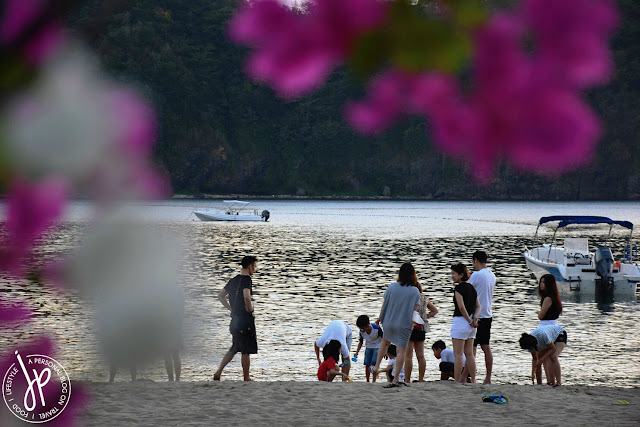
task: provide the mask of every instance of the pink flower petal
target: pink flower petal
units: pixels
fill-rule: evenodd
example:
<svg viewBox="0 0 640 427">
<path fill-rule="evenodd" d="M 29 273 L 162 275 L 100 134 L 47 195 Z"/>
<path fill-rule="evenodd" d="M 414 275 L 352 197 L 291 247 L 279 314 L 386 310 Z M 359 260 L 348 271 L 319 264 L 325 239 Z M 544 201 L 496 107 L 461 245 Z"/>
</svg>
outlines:
<svg viewBox="0 0 640 427">
<path fill-rule="evenodd" d="M 528 110 L 528 117 L 523 122 L 515 142 L 509 149 L 508 153 L 514 164 L 522 169 L 550 175 L 557 175 L 584 164 L 592 159 L 596 143 L 600 135 L 600 122 L 593 111 L 573 93 L 556 90 L 552 91 L 542 91 L 535 97 L 531 97 Z"/>
<path fill-rule="evenodd" d="M 257 45 L 263 45 L 267 44 L 274 38 L 280 38 L 294 22 L 295 16 L 291 11 L 275 0 L 265 0 L 252 3 L 247 2 L 243 4 L 231 20 L 226 31 L 233 42 L 240 44 Z"/>
<path fill-rule="evenodd" d="M 9 323 L 17 325 L 26 321 L 31 317 L 32 313 L 24 304 L 16 303 L 10 303 L 1 299 L 0 300 L 0 327 L 6 327 Z"/>
<path fill-rule="evenodd" d="M 3 253 L 0 259 L 0 267 L 16 275 L 21 275 L 24 263 L 28 261 L 32 249 L 37 239 L 41 237 L 58 219 L 62 213 L 64 205 L 68 199 L 69 186 L 66 180 L 58 177 L 52 177 L 37 183 L 29 183 L 17 177 L 12 184 L 8 195 L 7 206 L 7 218 L 5 224 L 5 236 L 2 248 Z"/>
<path fill-rule="evenodd" d="M 123 90 L 117 90 L 107 94 L 108 97 L 106 101 L 111 111 L 114 122 L 114 128 L 118 129 L 122 145 L 126 152 L 136 156 L 146 157 L 150 155 L 156 138 L 156 119 L 152 108 L 145 102 L 131 91 Z"/>
<path fill-rule="evenodd" d="M 389 71 L 378 76 L 371 81 L 367 92 L 368 98 L 362 101 L 348 103 L 345 109 L 345 118 L 355 129 L 364 134 L 374 134 L 382 132 L 387 128 L 402 114 L 408 112 L 407 93 L 411 87 L 412 77 L 404 73 L 393 71 Z"/>
<path fill-rule="evenodd" d="M 47 0 L 8 0 L 4 2 L 4 12 L 2 20 L 0 24 L 0 41 L 4 44 L 9 44 L 19 37 L 22 31 L 36 19 L 47 4 Z M 27 43 L 24 54 L 26 59 L 34 64 L 40 63 L 50 55 L 55 48 L 59 45 L 63 38 L 63 34 L 62 27 L 56 23 L 49 23 L 43 30 Z"/>
<path fill-rule="evenodd" d="M 247 44 L 255 48 L 247 63 L 246 71 L 253 78 L 267 84 L 277 91 L 279 95 L 286 98 L 297 97 L 313 90 L 326 81 L 329 74 L 346 56 L 358 38 L 367 31 L 382 24 L 386 18 L 388 3 L 376 0 L 351 0 L 347 2 L 339 0 L 318 0 L 309 3 L 307 12 L 303 13 L 291 10 L 275 1 L 268 0 L 255 2 L 241 7 L 229 24 L 228 33 L 231 39 L 238 43 Z"/>
<path fill-rule="evenodd" d="M 557 78 L 563 79 L 577 87 L 586 87 L 603 82 L 610 76 L 613 69 L 613 61 L 608 46 L 608 39 L 616 28 L 618 21 L 618 16 L 615 2 L 611 0 L 525 0 L 523 4 L 523 16 L 528 25 L 532 28 L 538 47 L 537 51 L 541 59 L 555 65 Z"/>
</svg>

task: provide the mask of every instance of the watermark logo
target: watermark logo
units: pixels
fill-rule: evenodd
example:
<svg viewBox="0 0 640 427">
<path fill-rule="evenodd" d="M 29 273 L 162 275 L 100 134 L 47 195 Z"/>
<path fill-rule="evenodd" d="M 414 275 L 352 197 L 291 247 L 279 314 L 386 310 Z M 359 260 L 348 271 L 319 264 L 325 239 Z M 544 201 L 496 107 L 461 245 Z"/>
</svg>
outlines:
<svg viewBox="0 0 640 427">
<path fill-rule="evenodd" d="M 9 368 L 4 376 L 2 384 L 2 392 L 5 403 L 11 412 L 19 418 L 30 423 L 42 423 L 52 420 L 62 413 L 69 401 L 71 393 L 71 384 L 65 369 L 53 358 L 43 355 L 33 355 L 23 356 L 17 351 L 15 351 L 16 360 Z"/>
</svg>

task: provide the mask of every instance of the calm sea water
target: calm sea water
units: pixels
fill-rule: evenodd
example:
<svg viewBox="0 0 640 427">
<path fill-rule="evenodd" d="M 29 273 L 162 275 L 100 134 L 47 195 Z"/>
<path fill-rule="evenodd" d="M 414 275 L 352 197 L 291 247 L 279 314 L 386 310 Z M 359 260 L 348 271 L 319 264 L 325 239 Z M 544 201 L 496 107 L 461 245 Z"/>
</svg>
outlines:
<svg viewBox="0 0 640 427">
<path fill-rule="evenodd" d="M 430 322 L 432 330 L 427 336 L 427 349 L 438 338 L 450 344 L 449 332 L 453 307 L 449 265 L 459 261 L 469 264 L 472 252 L 481 248 L 489 254 L 489 265 L 498 278 L 493 307 L 492 347 L 494 354 L 494 383 L 529 383 L 530 356 L 516 344 L 521 333 L 536 328 L 539 305 L 535 278 L 526 268 L 522 254 L 524 246 L 531 246 L 538 218 L 548 215 L 603 215 L 640 224 L 640 202 L 468 202 L 377 201 L 256 201 L 249 206 L 271 211 L 269 223 L 219 223 L 198 221 L 191 213 L 195 206 L 201 208 L 219 205 L 217 201 L 166 201 L 135 206 L 138 212 L 159 227 L 170 228 L 189 240 L 190 261 L 184 264 L 186 304 L 183 380 L 208 380 L 231 343 L 228 312 L 217 302 L 216 294 L 238 270 L 237 264 L 242 255 L 253 254 L 259 258 L 258 270 L 253 279 L 260 353 L 252 358 L 252 377 L 257 380 L 314 380 L 317 367 L 312 344 L 331 320 L 347 320 L 356 331 L 355 320 L 362 313 L 377 318 L 386 286 L 393 281 L 402 262 L 413 262 L 426 293 L 441 312 Z M 559 322 L 567 329 L 569 342 L 561 357 L 565 384 L 640 387 L 640 338 L 638 334 L 640 306 L 636 297 L 604 302 L 589 297 L 563 296 L 564 311 Z M 59 345 L 58 358 L 74 380 L 106 381 L 109 371 L 100 354 L 94 332 L 92 308 L 77 295 L 58 292 L 36 285 L 23 286 L 6 277 L 0 277 L 0 290 L 11 298 L 28 301 L 39 314 L 31 324 L 12 330 L 0 331 L 0 353 L 37 333 L 54 335 Z M 44 257 L 73 249 L 93 207 L 78 201 L 70 207 L 65 223 L 48 240 L 41 253 Z M 140 377 L 162 382 L 167 378 L 161 361 L 140 371 Z M 437 360 L 427 351 L 427 380 L 439 379 Z M 227 367 L 223 379 L 241 379 L 239 356 Z M 364 368 L 358 363 L 351 370 L 354 380 L 364 380 Z M 484 378 L 484 362 L 480 353 L 477 378 Z M 122 370 L 117 380 L 127 380 L 128 374 Z M 594 240 L 604 238 L 600 231 Z"/>
</svg>

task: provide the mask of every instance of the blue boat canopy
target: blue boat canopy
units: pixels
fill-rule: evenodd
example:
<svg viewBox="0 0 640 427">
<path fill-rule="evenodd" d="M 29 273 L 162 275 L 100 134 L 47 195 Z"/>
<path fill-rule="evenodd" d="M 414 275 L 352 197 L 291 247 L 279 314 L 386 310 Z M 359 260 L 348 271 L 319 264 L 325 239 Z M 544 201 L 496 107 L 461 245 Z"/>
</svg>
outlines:
<svg viewBox="0 0 640 427">
<path fill-rule="evenodd" d="M 551 216 L 547 217 L 542 217 L 539 221 L 539 225 L 549 222 L 559 221 L 558 228 L 560 228 L 575 224 L 603 224 L 618 225 L 633 230 L 634 225 L 629 221 L 623 221 L 613 220 L 607 217 L 595 216 Z"/>
</svg>

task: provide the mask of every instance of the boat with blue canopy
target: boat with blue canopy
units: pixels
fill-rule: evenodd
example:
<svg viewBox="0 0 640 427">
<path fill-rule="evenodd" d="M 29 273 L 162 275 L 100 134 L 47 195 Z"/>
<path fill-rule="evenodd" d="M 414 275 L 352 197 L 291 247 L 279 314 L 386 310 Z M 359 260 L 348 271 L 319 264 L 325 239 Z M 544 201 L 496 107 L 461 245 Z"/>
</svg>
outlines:
<svg viewBox="0 0 640 427">
<path fill-rule="evenodd" d="M 636 295 L 640 281 L 640 267 L 638 263 L 638 247 L 632 243 L 634 225 L 630 221 L 616 220 L 600 216 L 549 216 L 540 218 L 535 235 L 535 245 L 533 249 L 526 248 L 524 255 L 527 267 L 533 272 L 538 281 L 544 274 L 552 274 L 556 279 L 559 291 L 565 293 L 595 294 Z M 586 227 L 606 227 L 610 228 L 605 244 L 591 248 L 588 237 L 564 237 L 562 246 L 558 241 L 558 231 Z M 615 257 L 611 248 L 612 232 L 619 227 L 629 230 L 629 234 L 625 241 L 623 250 Z M 550 243 L 540 243 L 539 234 L 540 227 L 546 224 L 553 225 L 553 234 Z"/>
</svg>

